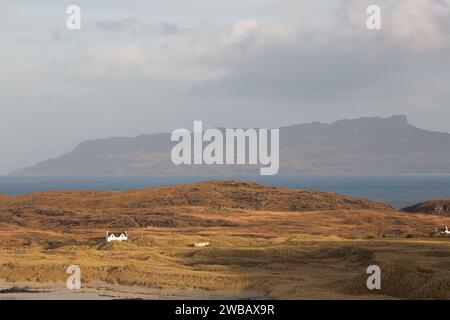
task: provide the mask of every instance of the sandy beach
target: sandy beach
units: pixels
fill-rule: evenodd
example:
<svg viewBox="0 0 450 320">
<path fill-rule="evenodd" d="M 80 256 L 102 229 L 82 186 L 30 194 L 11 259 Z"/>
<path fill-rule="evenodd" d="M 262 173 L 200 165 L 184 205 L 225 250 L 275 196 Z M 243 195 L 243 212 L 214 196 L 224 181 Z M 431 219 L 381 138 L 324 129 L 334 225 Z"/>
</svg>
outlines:
<svg viewBox="0 0 450 320">
<path fill-rule="evenodd" d="M 137 286 L 130 286 L 114 285 L 98 282 L 84 286 L 79 290 L 68 290 L 63 283 L 45 284 L 40 284 L 27 282 L 15 283 L 9 283 L 0 281 L 0 300 L 105 300 L 128 299 L 161 300 L 195 300 L 199 299 L 216 300 L 258 300 L 265 299 L 264 294 L 256 291 L 220 291 L 194 290 L 156 289 Z"/>
</svg>

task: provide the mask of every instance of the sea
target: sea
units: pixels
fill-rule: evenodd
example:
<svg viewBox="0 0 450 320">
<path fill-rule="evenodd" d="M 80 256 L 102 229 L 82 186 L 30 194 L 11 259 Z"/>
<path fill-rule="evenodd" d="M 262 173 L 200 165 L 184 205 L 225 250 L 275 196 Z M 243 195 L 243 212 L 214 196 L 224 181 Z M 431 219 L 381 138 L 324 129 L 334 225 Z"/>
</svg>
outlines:
<svg viewBox="0 0 450 320">
<path fill-rule="evenodd" d="M 0 176 L 0 194 L 17 195 L 50 190 L 109 190 L 120 191 L 169 185 L 191 183 L 214 179 L 235 179 L 251 181 L 285 188 L 317 190 L 332 192 L 385 202 L 397 208 L 401 208 L 428 200 L 441 199 L 450 199 L 450 174 L 436 174 L 434 175 L 309 175 L 287 176 L 174 176 L 108 177 L 30 177 Z"/>
</svg>

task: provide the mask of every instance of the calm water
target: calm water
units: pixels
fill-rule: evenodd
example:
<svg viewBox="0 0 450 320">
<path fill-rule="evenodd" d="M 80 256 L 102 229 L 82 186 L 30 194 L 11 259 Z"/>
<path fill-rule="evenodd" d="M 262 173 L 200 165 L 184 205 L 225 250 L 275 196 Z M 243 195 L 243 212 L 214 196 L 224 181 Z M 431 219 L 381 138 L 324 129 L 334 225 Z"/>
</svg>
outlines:
<svg viewBox="0 0 450 320">
<path fill-rule="evenodd" d="M 344 176 L 311 175 L 307 176 L 278 176 L 272 177 L 250 176 L 231 177 L 289 188 L 311 189 L 335 192 L 342 194 L 359 196 L 364 198 L 383 201 L 400 208 L 426 200 L 435 199 L 450 198 L 450 175 L 384 175 L 362 176 Z M 0 193 L 15 195 L 47 190 L 81 189 L 86 190 L 127 190 L 183 183 L 189 183 L 212 179 L 212 177 L 187 177 L 165 176 L 139 177 L 12 177 L 0 176 Z"/>
</svg>

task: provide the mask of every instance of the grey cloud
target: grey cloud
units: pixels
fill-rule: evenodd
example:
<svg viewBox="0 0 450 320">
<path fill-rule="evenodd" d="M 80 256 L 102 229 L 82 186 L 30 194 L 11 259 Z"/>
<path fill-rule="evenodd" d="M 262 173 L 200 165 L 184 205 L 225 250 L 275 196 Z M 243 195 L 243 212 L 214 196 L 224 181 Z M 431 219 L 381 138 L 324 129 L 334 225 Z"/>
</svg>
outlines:
<svg viewBox="0 0 450 320">
<path fill-rule="evenodd" d="M 450 29 L 447 20 L 441 16 L 450 17 L 448 4 L 436 4 L 432 11 L 440 7 L 439 19 L 434 19 L 434 15 L 421 17 L 431 19 L 418 24 L 429 27 L 418 34 L 427 34 L 432 38 L 441 40 L 438 44 L 413 38 L 408 32 L 416 31 L 415 21 L 407 16 L 408 12 L 395 12 L 396 23 L 389 23 L 379 32 L 371 33 L 365 27 L 365 15 L 365 10 L 358 11 L 360 25 L 354 25 L 347 13 L 349 3 L 339 9 L 339 20 L 334 23 L 337 28 L 305 32 L 297 29 L 290 37 L 267 42 L 258 47 L 258 35 L 253 34 L 221 53 L 221 59 L 226 71 L 223 78 L 201 82 L 192 86 L 193 95 L 221 99 L 246 99 L 250 102 L 248 108 L 261 113 L 263 108 L 253 106 L 264 101 L 271 101 L 276 110 L 275 118 L 282 114 L 309 114 L 311 108 L 317 109 L 314 113 L 319 114 L 336 115 L 357 112 L 375 114 L 388 114 L 392 112 L 410 114 L 412 119 L 430 119 L 429 113 L 439 111 L 450 115 L 450 110 L 446 107 L 450 98 L 450 94 L 441 84 L 450 82 L 448 55 L 450 51 L 447 35 Z M 405 31 L 400 32 L 396 27 L 400 20 L 414 25 L 404 27 Z M 439 125 L 443 129 L 444 123 L 436 118 L 428 127 Z M 417 0 L 410 4 L 417 5 Z"/>
<path fill-rule="evenodd" d="M 148 32 L 149 34 L 155 32 L 166 36 L 169 35 L 176 34 L 182 29 L 178 24 L 171 22 L 163 22 L 157 25 L 143 23 L 137 18 L 133 17 L 123 18 L 124 19 L 113 20 L 99 21 L 94 23 L 94 28 L 99 30 L 103 32 L 112 33 L 128 32 L 131 33 L 143 33 Z"/>
<path fill-rule="evenodd" d="M 178 24 L 174 23 L 164 22 L 159 25 L 159 27 L 163 34 L 168 35 L 175 34 L 179 32 L 180 31 L 180 27 Z"/>
<path fill-rule="evenodd" d="M 218 81 L 210 81 L 197 84 L 194 91 L 207 93 L 210 89 L 212 94 L 223 96 L 257 97 L 274 100 L 324 101 L 349 99 L 347 100 L 375 98 L 379 95 L 394 95 L 404 90 L 400 80 L 408 67 L 402 58 L 402 52 L 386 54 L 370 59 L 370 47 L 365 51 L 353 52 L 349 50 L 345 52 L 331 46 L 310 49 L 305 47 L 283 47 L 279 46 L 267 49 L 250 59 L 229 65 L 226 76 Z"/>
<path fill-rule="evenodd" d="M 8 1 L 6 0 L 1 0 L 0 3 L 0 14 L 2 14 L 6 12 L 8 4 Z"/>
<path fill-rule="evenodd" d="M 113 33 L 125 31 L 135 31 L 142 27 L 142 25 L 140 21 L 136 18 L 132 17 L 131 17 L 116 20 L 100 21 L 95 23 L 94 26 L 100 30 L 105 32 L 109 32 Z"/>
</svg>

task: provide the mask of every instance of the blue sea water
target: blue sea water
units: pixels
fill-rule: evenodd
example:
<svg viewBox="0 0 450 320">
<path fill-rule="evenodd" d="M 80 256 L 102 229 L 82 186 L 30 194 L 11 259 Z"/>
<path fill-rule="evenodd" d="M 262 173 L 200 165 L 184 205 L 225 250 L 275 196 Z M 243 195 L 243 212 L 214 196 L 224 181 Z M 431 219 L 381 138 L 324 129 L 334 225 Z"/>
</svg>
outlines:
<svg viewBox="0 0 450 320">
<path fill-rule="evenodd" d="M 351 195 L 385 202 L 400 208 L 430 199 L 450 199 L 450 175 L 382 175 L 354 176 L 332 175 L 310 175 L 306 176 L 272 176 L 268 177 L 256 176 L 223 177 L 191 176 L 158 176 L 136 177 L 22 177 L 0 176 L 0 193 L 11 195 L 17 195 L 40 191 L 76 189 L 85 190 L 127 190 L 195 182 L 213 179 L 222 179 L 229 178 L 253 181 L 287 188 L 329 191 L 347 195 Z"/>
</svg>

